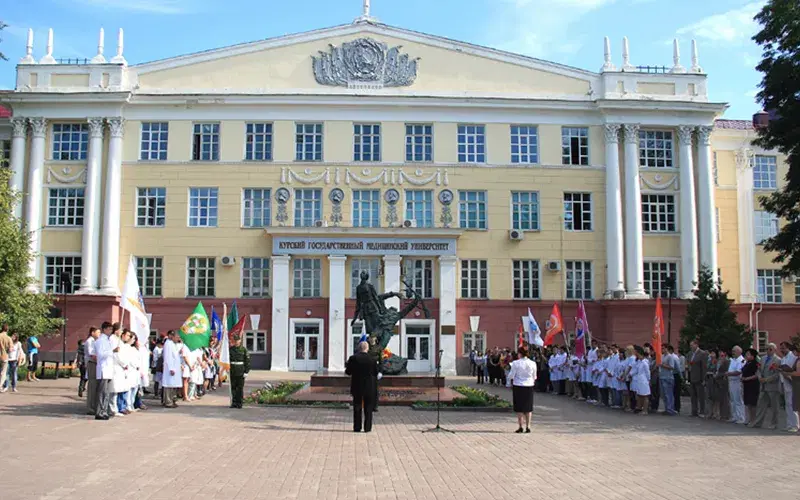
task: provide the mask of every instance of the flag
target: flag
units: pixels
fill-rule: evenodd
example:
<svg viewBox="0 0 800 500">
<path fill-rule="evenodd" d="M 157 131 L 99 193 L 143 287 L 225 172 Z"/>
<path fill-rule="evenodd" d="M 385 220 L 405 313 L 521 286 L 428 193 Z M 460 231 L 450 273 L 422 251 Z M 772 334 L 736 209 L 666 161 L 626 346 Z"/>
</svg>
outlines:
<svg viewBox="0 0 800 500">
<path fill-rule="evenodd" d="M 237 305 L 235 301 L 234 301 L 231 308 L 230 312 L 225 319 L 227 323 L 227 329 L 230 335 L 231 334 L 235 326 L 239 321 L 239 317 Z"/>
<path fill-rule="evenodd" d="M 524 345 L 524 335 L 523 337 L 524 329 L 523 327 L 520 323 L 519 327 L 518 338 L 518 348 L 522 348 Z"/>
<path fill-rule="evenodd" d="M 243 336 L 245 327 L 246 319 L 247 321 L 247 316 L 243 316 L 233 327 L 228 333 L 229 337 L 232 337 L 236 335 Z"/>
<path fill-rule="evenodd" d="M 193 350 L 209 346 L 210 333 L 211 329 L 209 319 L 201 302 L 198 302 L 198 304 L 193 312 L 180 328 L 180 334 L 181 338 L 189 350 Z"/>
<path fill-rule="evenodd" d="M 359 340 L 359 343 L 364 342 L 368 342 L 368 334 L 364 331 L 361 336 Z"/>
<path fill-rule="evenodd" d="M 547 330 L 544 341 L 544 346 L 552 345 L 555 336 L 558 334 L 563 332 L 563 321 L 557 304 L 554 304 L 549 320 L 550 325 Z"/>
<path fill-rule="evenodd" d="M 211 325 L 211 329 L 215 334 L 217 341 L 221 341 L 224 328 L 223 322 L 216 312 L 213 305 L 212 306 Z"/>
<path fill-rule="evenodd" d="M 584 305 L 583 301 L 579 301 L 578 306 L 578 313 L 576 323 L 576 332 L 574 352 L 575 355 L 580 358 L 584 356 L 586 352 L 586 338 L 589 327 Z"/>
<path fill-rule="evenodd" d="M 226 372 L 230 370 L 230 357 L 229 346 L 230 346 L 226 327 L 220 320 L 220 329 L 218 333 L 221 337 L 221 342 L 220 344 L 218 361 L 221 368 Z M 226 316 L 227 308 L 226 304 L 223 304 L 223 315 Z M 212 313 L 213 316 L 216 313 Z M 217 317 L 218 321 L 219 317 Z"/>
<path fill-rule="evenodd" d="M 136 334 L 140 342 L 144 342 L 144 340 L 149 338 L 150 332 L 150 327 L 138 281 L 135 264 L 133 258 L 130 258 L 127 274 L 122 293 L 120 306 L 125 310 L 129 312 L 130 329 Z"/>
<path fill-rule="evenodd" d="M 652 346 L 656 356 L 656 364 L 660 365 L 662 361 L 662 338 L 664 321 L 663 323 L 663 312 L 661 299 L 659 296 L 656 301 L 656 309 L 655 313 L 652 337 Z"/>
<path fill-rule="evenodd" d="M 535 345 L 541 347 L 545 344 L 544 343 L 541 337 L 541 332 L 538 324 L 530 308 L 528 308 L 528 315 L 527 319 L 528 323 L 528 344 Z"/>
</svg>

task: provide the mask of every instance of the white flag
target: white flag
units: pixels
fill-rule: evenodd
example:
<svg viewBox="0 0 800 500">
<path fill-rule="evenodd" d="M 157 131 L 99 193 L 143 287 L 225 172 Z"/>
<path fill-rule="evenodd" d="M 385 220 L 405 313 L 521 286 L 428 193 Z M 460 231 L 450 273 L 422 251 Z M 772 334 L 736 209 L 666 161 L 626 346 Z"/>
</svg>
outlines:
<svg viewBox="0 0 800 500">
<path fill-rule="evenodd" d="M 129 313 L 130 328 L 138 337 L 140 344 L 148 339 L 150 334 L 150 325 L 139 286 L 133 259 L 130 259 L 127 274 L 122 293 L 120 306 Z"/>
<path fill-rule="evenodd" d="M 230 369 L 229 334 L 227 330 L 227 306 L 224 302 L 223 307 L 223 315 L 222 328 L 221 341 L 219 349 L 219 364 L 227 373 Z"/>
</svg>

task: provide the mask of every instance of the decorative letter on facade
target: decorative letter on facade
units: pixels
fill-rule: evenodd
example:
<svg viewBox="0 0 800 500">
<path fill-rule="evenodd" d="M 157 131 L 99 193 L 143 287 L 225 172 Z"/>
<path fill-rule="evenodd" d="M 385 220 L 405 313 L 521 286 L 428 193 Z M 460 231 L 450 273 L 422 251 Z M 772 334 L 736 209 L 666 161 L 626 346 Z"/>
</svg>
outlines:
<svg viewBox="0 0 800 500">
<path fill-rule="evenodd" d="M 320 51 L 319 57 L 312 56 L 314 76 L 317 82 L 322 85 L 356 88 L 375 88 L 408 86 L 414 83 L 417 75 L 417 58 L 412 59 L 406 54 L 400 54 L 400 46 L 389 49 L 386 44 L 370 38 L 361 38 L 342 44 L 339 48 L 330 44 L 330 53 Z"/>
</svg>

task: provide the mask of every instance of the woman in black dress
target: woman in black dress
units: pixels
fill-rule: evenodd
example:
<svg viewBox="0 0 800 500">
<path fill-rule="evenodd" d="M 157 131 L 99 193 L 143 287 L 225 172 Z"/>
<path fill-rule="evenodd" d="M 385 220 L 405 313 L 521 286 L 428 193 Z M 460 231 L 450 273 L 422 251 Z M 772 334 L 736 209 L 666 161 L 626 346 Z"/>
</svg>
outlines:
<svg viewBox="0 0 800 500">
<path fill-rule="evenodd" d="M 742 371 L 743 396 L 743 400 L 746 410 L 746 423 L 748 424 L 755 419 L 756 408 L 759 395 L 760 384 L 758 377 L 758 364 L 757 360 L 758 352 L 751 348 L 746 351 L 745 357 L 746 361 Z"/>
</svg>

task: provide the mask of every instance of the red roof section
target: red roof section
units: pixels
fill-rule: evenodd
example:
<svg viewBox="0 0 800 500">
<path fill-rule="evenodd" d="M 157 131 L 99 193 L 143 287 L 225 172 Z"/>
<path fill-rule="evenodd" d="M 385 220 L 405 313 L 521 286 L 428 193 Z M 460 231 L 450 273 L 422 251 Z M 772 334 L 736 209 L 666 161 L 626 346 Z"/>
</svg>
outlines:
<svg viewBox="0 0 800 500">
<path fill-rule="evenodd" d="M 754 128 L 752 120 L 738 120 L 720 119 L 716 119 L 715 122 L 715 128 L 724 129 L 747 130 L 753 130 Z"/>
<path fill-rule="evenodd" d="M 0 105 L 0 118 L 9 118 L 13 115 L 12 114 L 10 109 Z"/>
</svg>

